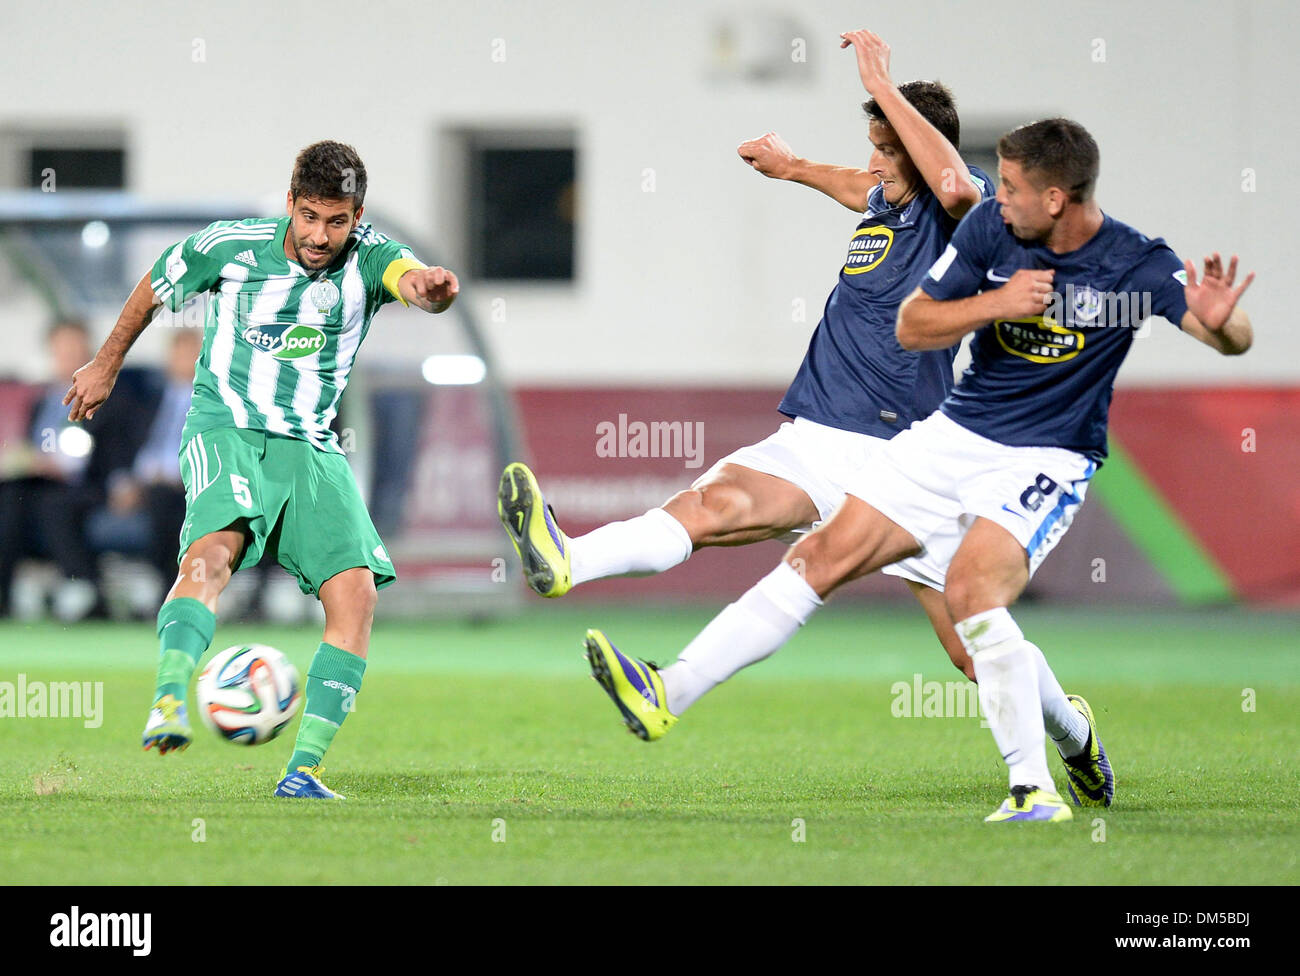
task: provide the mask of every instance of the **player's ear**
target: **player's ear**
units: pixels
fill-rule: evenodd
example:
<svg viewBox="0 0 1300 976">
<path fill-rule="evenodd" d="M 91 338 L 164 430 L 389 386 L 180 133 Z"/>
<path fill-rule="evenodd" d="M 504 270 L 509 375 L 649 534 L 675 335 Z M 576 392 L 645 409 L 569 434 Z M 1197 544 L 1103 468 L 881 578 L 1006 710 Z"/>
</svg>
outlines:
<svg viewBox="0 0 1300 976">
<path fill-rule="evenodd" d="M 286 214 L 292 215 L 293 207 L 293 195 L 291 190 L 286 192 Z"/>
<path fill-rule="evenodd" d="M 352 226 L 354 228 L 359 224 L 364 210 L 364 205 L 357 208 L 354 214 Z"/>
</svg>

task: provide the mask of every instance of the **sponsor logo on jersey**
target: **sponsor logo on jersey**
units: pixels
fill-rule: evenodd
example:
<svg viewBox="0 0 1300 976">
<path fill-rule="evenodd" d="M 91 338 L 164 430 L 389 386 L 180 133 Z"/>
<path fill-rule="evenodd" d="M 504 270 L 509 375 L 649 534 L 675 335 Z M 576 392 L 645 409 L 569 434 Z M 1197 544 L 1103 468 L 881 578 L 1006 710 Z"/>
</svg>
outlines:
<svg viewBox="0 0 1300 976">
<path fill-rule="evenodd" d="M 254 253 L 251 249 L 246 249 L 235 256 L 235 260 L 243 263 L 251 267 L 257 267 L 257 262 Z"/>
<path fill-rule="evenodd" d="M 259 349 L 269 353 L 278 359 L 285 360 L 303 358 L 320 352 L 326 344 L 326 338 L 321 329 L 303 324 L 278 324 L 265 326 L 250 326 L 241 334 L 244 340 Z"/>
<path fill-rule="evenodd" d="M 876 225 L 859 229 L 853 236 L 850 242 L 846 262 L 843 268 L 843 273 L 850 275 L 862 274 L 875 269 L 883 263 L 892 245 L 894 234 L 893 229 L 880 225 Z"/>
<path fill-rule="evenodd" d="M 1046 364 L 1064 362 L 1077 356 L 1084 345 L 1085 339 L 1083 332 L 1062 327 L 1051 319 L 1040 317 L 1027 317 L 1013 320 L 999 320 L 994 323 L 995 332 L 999 343 L 1006 352 L 1031 362 Z"/>
</svg>

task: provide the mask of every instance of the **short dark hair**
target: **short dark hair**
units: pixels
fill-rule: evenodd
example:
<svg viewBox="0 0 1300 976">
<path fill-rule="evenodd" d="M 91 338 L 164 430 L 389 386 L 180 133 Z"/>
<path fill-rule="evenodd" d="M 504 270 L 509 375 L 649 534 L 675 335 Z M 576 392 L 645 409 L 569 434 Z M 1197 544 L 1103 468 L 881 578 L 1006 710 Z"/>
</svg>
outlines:
<svg viewBox="0 0 1300 976">
<path fill-rule="evenodd" d="M 353 147 L 338 142 L 326 140 L 309 145 L 297 154 L 291 178 L 290 191 L 292 198 L 307 197 L 323 200 L 350 198 L 356 211 L 362 207 L 367 187 L 366 169 L 358 153 Z"/>
<path fill-rule="evenodd" d="M 950 90 L 939 81 L 918 81 L 906 82 L 898 88 L 901 95 L 956 148 L 960 148 L 960 124 L 954 98 Z M 892 125 L 876 100 L 872 99 L 863 104 L 863 109 L 870 120 Z"/>
<path fill-rule="evenodd" d="M 999 157 L 1017 163 L 1046 187 L 1054 186 L 1066 191 L 1073 202 L 1084 202 L 1092 198 L 1099 173 L 1099 149 L 1094 139 L 1082 125 L 1069 119 L 1051 118 L 1027 124 L 1004 134 L 996 145 Z"/>
</svg>

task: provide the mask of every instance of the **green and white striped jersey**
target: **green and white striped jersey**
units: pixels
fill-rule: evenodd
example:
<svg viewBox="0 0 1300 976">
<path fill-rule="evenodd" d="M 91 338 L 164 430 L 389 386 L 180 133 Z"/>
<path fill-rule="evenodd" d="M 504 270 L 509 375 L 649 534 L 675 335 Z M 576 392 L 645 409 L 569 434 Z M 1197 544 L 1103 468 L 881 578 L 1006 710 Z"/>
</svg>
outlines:
<svg viewBox="0 0 1300 976">
<path fill-rule="evenodd" d="M 407 247 L 359 223 L 330 267 L 310 272 L 286 257 L 283 245 L 290 219 L 286 217 L 217 222 L 166 250 L 153 266 L 150 278 L 155 297 L 174 312 L 199 293 L 210 292 L 202 350 L 196 368 L 193 398 L 183 434 L 183 443 L 197 433 L 221 426 L 260 430 L 307 440 L 322 451 L 342 453 L 330 426 L 372 317 L 381 306 L 399 298 L 396 281 L 409 269 L 424 267 Z"/>
</svg>

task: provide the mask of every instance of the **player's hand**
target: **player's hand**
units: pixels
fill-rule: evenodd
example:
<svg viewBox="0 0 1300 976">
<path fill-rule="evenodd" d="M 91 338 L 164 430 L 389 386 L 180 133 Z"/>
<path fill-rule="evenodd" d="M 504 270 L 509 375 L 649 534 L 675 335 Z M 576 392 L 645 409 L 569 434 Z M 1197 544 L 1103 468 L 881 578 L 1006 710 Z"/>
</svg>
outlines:
<svg viewBox="0 0 1300 976">
<path fill-rule="evenodd" d="M 440 266 L 407 271 L 399 283 L 399 289 L 409 285 L 409 291 L 403 291 L 409 301 L 426 311 L 437 313 L 445 311 L 454 301 L 459 292 L 458 279 L 453 272 Z"/>
<path fill-rule="evenodd" d="M 1053 287 L 1054 269 L 1018 269 L 995 293 L 1002 303 L 1000 317 L 1011 319 L 1042 315 L 1046 307 L 1052 302 L 1054 294 Z"/>
<path fill-rule="evenodd" d="M 751 167 L 767 177 L 786 180 L 793 178 L 798 164 L 798 158 L 784 140 L 774 132 L 769 132 L 761 137 L 743 142 L 738 148 L 738 154 Z"/>
<path fill-rule="evenodd" d="M 71 386 L 63 400 L 64 405 L 71 405 L 69 420 L 74 422 L 92 418 L 97 410 L 108 397 L 116 381 L 120 366 L 105 362 L 97 357 L 74 373 Z"/>
<path fill-rule="evenodd" d="M 1198 282 L 1194 266 L 1190 260 L 1185 260 L 1184 267 L 1187 277 L 1185 296 L 1188 309 L 1207 329 L 1217 332 L 1226 325 L 1238 300 L 1256 277 L 1252 271 L 1238 288 L 1233 287 L 1237 272 L 1238 257 L 1233 255 L 1225 275 L 1220 256 L 1217 252 L 1204 259 L 1203 278 Z"/>
<path fill-rule="evenodd" d="M 889 71 L 890 57 L 890 48 L 879 36 L 868 30 L 847 31 L 841 34 L 841 48 L 852 46 L 855 51 L 860 78 L 867 92 L 874 95 L 893 84 Z"/>
</svg>

